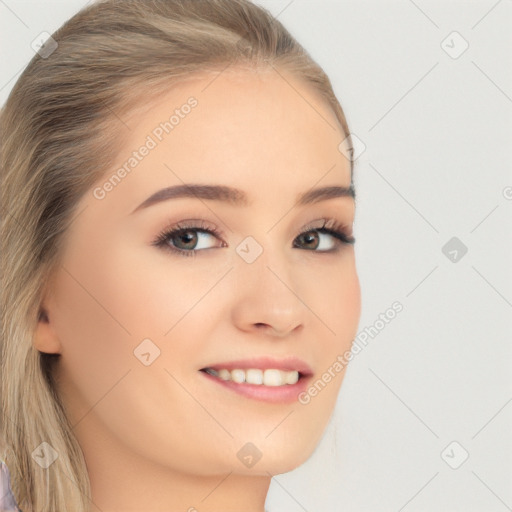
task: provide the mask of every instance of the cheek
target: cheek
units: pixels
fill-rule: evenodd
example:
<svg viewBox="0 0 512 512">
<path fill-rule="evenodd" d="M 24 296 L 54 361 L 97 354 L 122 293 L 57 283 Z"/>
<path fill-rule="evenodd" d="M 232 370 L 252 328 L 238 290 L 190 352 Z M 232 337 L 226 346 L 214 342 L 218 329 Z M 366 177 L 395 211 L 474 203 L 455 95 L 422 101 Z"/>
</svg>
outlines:
<svg viewBox="0 0 512 512">
<path fill-rule="evenodd" d="M 141 364 L 133 352 L 145 339 L 151 339 L 161 351 L 162 361 L 167 357 L 168 348 L 172 345 L 172 367 L 197 353 L 194 343 L 202 339 L 201 332 L 206 329 L 207 320 L 215 318 L 216 304 L 208 295 L 217 281 L 230 268 L 225 262 L 218 265 L 195 265 L 193 259 L 171 255 L 157 248 L 131 245 L 118 239 L 102 240 L 97 237 L 93 243 L 84 244 L 76 240 L 66 259 L 55 286 L 56 311 L 55 326 L 62 343 L 63 358 L 68 366 L 79 367 L 75 379 L 82 377 L 101 388 L 113 378 L 105 379 L 105 375 L 120 376 L 133 364 Z"/>
<path fill-rule="evenodd" d="M 356 335 L 361 313 L 361 292 L 359 279 L 354 264 L 343 277 L 339 290 L 335 290 L 338 294 L 338 299 L 336 308 L 339 313 L 339 318 L 338 327 L 339 331 L 342 335 L 343 341 L 349 346 Z"/>
<path fill-rule="evenodd" d="M 310 305 L 317 304 L 315 312 L 322 321 L 318 320 L 318 325 L 314 331 L 318 333 L 321 350 L 317 350 L 315 354 L 317 373 L 316 378 L 323 381 L 316 386 L 319 390 L 306 408 L 313 411 L 325 420 L 334 406 L 346 371 L 346 364 L 340 366 L 338 357 L 349 351 L 357 332 L 361 311 L 361 293 L 360 284 L 356 269 L 353 253 L 348 253 L 347 258 L 341 260 L 340 265 L 326 270 L 321 279 L 322 286 L 315 286 Z"/>
<path fill-rule="evenodd" d="M 305 302 L 310 306 L 317 319 L 310 321 L 319 323 L 317 332 L 321 333 L 324 348 L 323 354 L 323 362 L 327 363 L 326 356 L 331 359 L 342 351 L 348 349 L 357 332 L 361 311 L 361 295 L 360 284 L 356 268 L 353 250 L 349 248 L 346 254 L 342 255 L 337 263 L 319 268 L 310 270 L 311 276 L 315 278 L 315 286 L 308 285 L 307 291 L 303 292 L 305 296 Z"/>
<path fill-rule="evenodd" d="M 69 402 L 70 412 L 75 420 L 82 417 L 128 370 L 132 361 L 132 347 L 134 340 L 131 329 L 132 316 L 127 312 L 136 310 L 138 305 L 137 297 L 127 291 L 110 271 L 108 261 L 104 261 L 100 264 L 92 259 L 83 264 L 76 260 L 64 265 L 67 270 L 60 273 L 54 289 L 55 307 L 52 322 L 61 344 L 61 356 L 58 371 L 63 383 L 62 389 L 63 393 L 75 391 L 76 395 Z"/>
</svg>

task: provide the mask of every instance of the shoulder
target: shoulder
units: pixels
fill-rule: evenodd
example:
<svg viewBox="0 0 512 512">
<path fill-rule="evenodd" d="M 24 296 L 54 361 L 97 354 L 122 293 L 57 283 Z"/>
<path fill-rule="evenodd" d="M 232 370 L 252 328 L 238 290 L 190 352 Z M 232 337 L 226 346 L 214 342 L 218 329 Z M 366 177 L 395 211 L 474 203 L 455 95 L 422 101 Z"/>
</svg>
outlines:
<svg viewBox="0 0 512 512">
<path fill-rule="evenodd" d="M 12 493 L 10 481 L 10 474 L 7 466 L 1 458 L 0 461 L 0 510 L 3 512 L 21 512 L 17 505 L 16 501 Z"/>
</svg>

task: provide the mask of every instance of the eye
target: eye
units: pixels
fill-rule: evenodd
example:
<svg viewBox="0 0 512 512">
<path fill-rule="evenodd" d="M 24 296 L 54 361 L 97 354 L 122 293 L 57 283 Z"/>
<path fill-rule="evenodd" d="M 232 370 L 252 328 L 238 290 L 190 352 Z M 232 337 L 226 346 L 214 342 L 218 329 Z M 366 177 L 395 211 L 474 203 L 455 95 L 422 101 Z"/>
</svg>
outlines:
<svg viewBox="0 0 512 512">
<path fill-rule="evenodd" d="M 208 225 L 201 221 L 187 221 L 165 229 L 151 244 L 169 250 L 174 253 L 185 256 L 195 256 L 198 251 L 218 247 L 228 247 L 222 239 L 224 235 L 217 227 Z M 308 226 L 297 236 L 292 247 L 299 248 L 305 248 L 313 252 L 324 253 L 336 253 L 342 245 L 355 243 L 355 239 L 347 233 L 348 229 L 340 224 L 334 219 L 323 219 L 324 223 L 319 227 Z M 220 245 L 211 244 L 208 240 L 216 238 L 220 241 Z"/>
<path fill-rule="evenodd" d="M 215 226 L 209 227 L 201 221 L 191 221 L 190 225 L 186 223 L 181 223 L 169 229 L 165 229 L 157 238 L 153 243 L 153 245 L 167 249 L 175 253 L 185 256 L 194 256 L 196 251 L 216 247 L 208 244 L 208 239 L 214 237 L 220 240 L 223 235 Z M 227 246 L 221 239 L 221 247 Z"/>
<path fill-rule="evenodd" d="M 320 227 L 315 227 L 309 226 L 302 231 L 296 239 L 305 244 L 307 248 L 316 252 L 326 252 L 330 253 L 337 252 L 342 244 L 355 244 L 355 238 L 347 233 L 347 228 L 337 223 L 335 219 L 324 220 L 324 224 Z M 322 238 L 327 238 L 327 240 L 322 241 Z M 298 247 L 295 243 L 293 247 Z"/>
</svg>

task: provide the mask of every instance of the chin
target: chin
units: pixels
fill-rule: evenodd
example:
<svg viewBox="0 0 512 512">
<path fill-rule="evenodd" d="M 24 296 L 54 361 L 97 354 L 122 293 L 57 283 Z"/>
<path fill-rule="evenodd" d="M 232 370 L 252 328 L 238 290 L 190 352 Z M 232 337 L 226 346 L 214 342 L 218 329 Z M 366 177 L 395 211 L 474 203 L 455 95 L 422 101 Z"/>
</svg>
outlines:
<svg viewBox="0 0 512 512">
<path fill-rule="evenodd" d="M 264 455 L 253 467 L 241 470 L 239 472 L 246 475 L 251 475 L 272 476 L 291 472 L 303 464 L 308 460 L 312 453 L 299 452 L 301 453 L 291 453 L 278 458 L 273 454 L 269 454 L 265 459 Z"/>
<path fill-rule="evenodd" d="M 261 445 L 257 450 L 249 443 L 240 451 L 244 450 L 240 455 L 239 459 L 243 460 L 245 452 L 259 458 L 251 467 L 244 468 L 244 463 L 237 464 L 237 471 L 243 474 L 260 475 L 264 476 L 275 475 L 290 472 L 305 463 L 313 453 L 318 443 L 320 436 L 314 439 L 301 439 L 299 436 L 290 434 L 285 436 L 286 440 L 282 436 L 277 436 L 271 441 L 273 434 L 268 438 L 267 442 Z"/>
</svg>

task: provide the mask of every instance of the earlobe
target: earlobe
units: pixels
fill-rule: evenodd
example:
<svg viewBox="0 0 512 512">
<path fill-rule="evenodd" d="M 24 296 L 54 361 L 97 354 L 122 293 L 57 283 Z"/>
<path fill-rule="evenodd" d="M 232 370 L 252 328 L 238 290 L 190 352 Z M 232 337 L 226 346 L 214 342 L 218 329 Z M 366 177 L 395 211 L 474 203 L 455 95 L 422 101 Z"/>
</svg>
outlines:
<svg viewBox="0 0 512 512">
<path fill-rule="evenodd" d="M 41 309 L 38 316 L 38 321 L 33 339 L 33 346 L 39 351 L 45 353 L 59 354 L 61 350 L 61 347 L 49 315 L 46 309 L 42 308 Z"/>
</svg>

